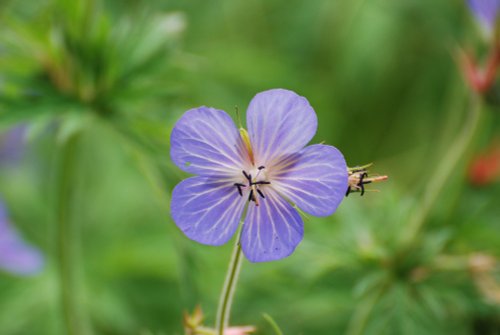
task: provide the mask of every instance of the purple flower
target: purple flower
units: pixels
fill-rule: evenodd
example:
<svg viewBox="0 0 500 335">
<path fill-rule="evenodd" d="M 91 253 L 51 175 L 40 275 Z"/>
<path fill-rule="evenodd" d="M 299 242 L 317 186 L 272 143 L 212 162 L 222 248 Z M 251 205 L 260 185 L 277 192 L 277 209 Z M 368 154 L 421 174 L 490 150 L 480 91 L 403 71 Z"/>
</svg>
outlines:
<svg viewBox="0 0 500 335">
<path fill-rule="evenodd" d="M 0 201 L 0 269 L 4 270 L 11 273 L 19 275 L 32 275 L 41 271 L 43 267 L 44 263 L 43 257 L 39 251 L 22 240 L 13 226 L 10 225 L 4 205 Z"/>
<path fill-rule="evenodd" d="M 257 94 L 251 101 L 247 111 L 248 132 L 243 129 L 238 130 L 230 116 L 223 111 L 207 107 L 200 107 L 187 111 L 176 124 L 171 134 L 171 157 L 175 164 L 184 171 L 198 175 L 184 180 L 175 187 L 172 197 L 171 210 L 174 221 L 189 238 L 201 243 L 211 245 L 221 245 L 227 242 L 235 233 L 246 207 L 246 214 L 241 235 L 241 246 L 246 257 L 253 262 L 269 261 L 284 258 L 292 253 L 303 237 L 303 221 L 293 203 L 303 211 L 316 216 L 327 216 L 333 214 L 345 195 L 348 180 L 347 167 L 343 156 L 335 147 L 319 144 L 305 147 L 315 134 L 317 127 L 317 116 L 307 100 L 291 91 L 280 89 L 274 89 Z"/>
<path fill-rule="evenodd" d="M 496 25 L 500 9 L 500 0 L 468 0 L 468 4 L 472 11 L 479 21 L 485 28 L 488 32 L 492 32 Z"/>
<path fill-rule="evenodd" d="M 26 131 L 26 125 L 21 125 L 12 128 L 0 136 L 0 164 L 14 164 L 18 163 L 21 159 L 24 151 L 25 146 L 24 139 Z"/>
</svg>

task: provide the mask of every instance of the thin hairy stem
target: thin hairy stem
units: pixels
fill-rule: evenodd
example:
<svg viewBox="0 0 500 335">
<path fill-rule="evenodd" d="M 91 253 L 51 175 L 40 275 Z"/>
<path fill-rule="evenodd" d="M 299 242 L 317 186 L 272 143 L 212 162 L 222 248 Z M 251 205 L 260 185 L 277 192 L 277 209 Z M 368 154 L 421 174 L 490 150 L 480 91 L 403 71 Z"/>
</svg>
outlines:
<svg viewBox="0 0 500 335">
<path fill-rule="evenodd" d="M 221 293 L 218 309 L 216 323 L 217 335 L 224 335 L 224 330 L 228 327 L 230 314 L 233 298 L 240 273 L 242 257 L 241 246 L 240 241 L 241 233 L 238 233 L 238 237 L 234 246 L 231 259 L 229 264 L 223 289 Z"/>
<path fill-rule="evenodd" d="M 280 329 L 278 325 L 275 321 L 269 314 L 265 313 L 264 312 L 263 317 L 268 323 L 269 323 L 275 334 L 276 335 L 283 335 L 283 333 L 281 329 Z"/>
</svg>

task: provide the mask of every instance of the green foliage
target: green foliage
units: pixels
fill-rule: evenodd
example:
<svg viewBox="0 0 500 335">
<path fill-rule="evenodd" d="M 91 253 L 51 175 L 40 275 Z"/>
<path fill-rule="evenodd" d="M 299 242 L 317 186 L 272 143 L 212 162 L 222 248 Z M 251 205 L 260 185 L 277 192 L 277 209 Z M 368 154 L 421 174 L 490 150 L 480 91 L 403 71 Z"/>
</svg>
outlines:
<svg viewBox="0 0 500 335">
<path fill-rule="evenodd" d="M 69 189 L 68 218 L 76 227 L 75 270 L 79 277 L 74 294 L 91 334 L 182 334 L 182 313 L 201 303 L 209 324 L 213 321 L 231 245 L 213 248 L 190 242 L 177 230 L 168 213 L 171 189 L 185 176 L 169 162 L 169 133 L 177 117 L 188 108 L 205 104 L 232 112 L 236 104 L 242 112 L 253 94 L 275 86 L 292 89 L 307 97 L 321 120 L 316 141 L 325 141 L 340 148 L 351 166 L 374 161 L 376 171 L 389 175 L 389 181 L 375 186 L 381 193 L 351 194 L 333 217 L 307 219 L 305 239 L 292 256 L 277 263 L 257 264 L 244 263 L 232 313 L 232 325 L 256 325 L 260 334 L 497 334 L 500 327 L 499 229 L 498 182 L 480 188 L 469 185 L 464 172 L 470 153 L 455 167 L 420 228 L 408 236 L 410 221 L 420 210 L 428 181 L 452 147 L 468 115 L 469 96 L 453 57 L 457 47 L 482 44 L 463 3 L 426 0 L 286 1 L 200 1 L 115 1 L 56 0 L 33 3 L 12 1 L 0 4 L 0 128 L 20 123 L 28 124 L 28 151 L 19 167 L 0 170 L 0 191 L 10 209 L 11 217 L 28 241 L 42 248 L 47 258 L 46 270 L 34 278 L 17 278 L 5 273 L 0 274 L 0 334 L 64 334 L 56 244 L 56 209 L 61 197 L 58 172 L 60 155 L 70 139 L 78 138 L 72 150 L 74 159 Z M 483 111 L 488 114 L 471 150 L 480 151 L 498 132 L 498 110 L 493 104 Z"/>
</svg>

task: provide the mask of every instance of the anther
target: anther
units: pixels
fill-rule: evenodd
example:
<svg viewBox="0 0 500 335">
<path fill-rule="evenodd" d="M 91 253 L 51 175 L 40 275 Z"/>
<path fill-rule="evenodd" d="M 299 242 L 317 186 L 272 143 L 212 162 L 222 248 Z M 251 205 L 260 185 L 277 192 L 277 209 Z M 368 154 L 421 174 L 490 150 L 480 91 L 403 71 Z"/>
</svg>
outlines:
<svg viewBox="0 0 500 335">
<path fill-rule="evenodd" d="M 251 190 L 250 191 L 248 200 L 249 202 L 253 200 L 254 201 L 255 201 L 253 193 L 253 189 Z"/>
<path fill-rule="evenodd" d="M 247 174 L 247 172 L 243 170 L 242 172 L 246 179 L 251 183 L 251 174 Z"/>
<path fill-rule="evenodd" d="M 234 186 L 236 186 L 238 190 L 240 196 L 243 196 L 242 189 L 242 187 L 245 187 L 245 185 L 240 183 L 235 183 Z"/>
<path fill-rule="evenodd" d="M 361 191 L 361 194 L 359 195 L 363 196 L 365 192 L 364 184 L 363 179 L 369 175 L 365 172 L 361 174 L 360 179 L 360 180 L 357 186 L 360 187 Z"/>
<path fill-rule="evenodd" d="M 387 176 L 381 176 L 369 177 L 367 169 L 372 164 L 367 164 L 369 165 L 354 167 L 356 168 L 348 168 L 348 186 L 345 194 L 346 198 L 350 193 L 355 192 L 360 192 L 360 195 L 363 196 L 367 190 L 365 189 L 365 185 L 375 182 L 383 181 L 387 179 Z"/>
<path fill-rule="evenodd" d="M 267 185 L 272 183 L 268 181 L 259 181 L 257 182 L 252 182 L 251 185 Z"/>
<path fill-rule="evenodd" d="M 263 193 L 262 193 L 260 189 L 257 189 L 258 194 L 264 199 L 265 199 L 265 197 Z"/>
<path fill-rule="evenodd" d="M 267 185 L 272 183 L 268 181 L 256 181 L 254 182 L 252 178 L 252 174 L 247 173 L 245 170 L 242 170 L 242 173 L 247 180 L 249 185 L 247 185 L 240 183 L 235 183 L 234 186 L 236 186 L 241 197 L 243 194 L 243 189 L 250 188 L 249 196 L 248 197 L 248 201 L 254 201 L 256 206 L 259 206 L 259 199 L 257 193 L 261 198 L 265 199 L 265 195 L 258 187 L 258 185 Z M 254 179 L 258 179 L 261 171 L 266 168 L 264 166 L 260 166 L 256 175 Z"/>
</svg>

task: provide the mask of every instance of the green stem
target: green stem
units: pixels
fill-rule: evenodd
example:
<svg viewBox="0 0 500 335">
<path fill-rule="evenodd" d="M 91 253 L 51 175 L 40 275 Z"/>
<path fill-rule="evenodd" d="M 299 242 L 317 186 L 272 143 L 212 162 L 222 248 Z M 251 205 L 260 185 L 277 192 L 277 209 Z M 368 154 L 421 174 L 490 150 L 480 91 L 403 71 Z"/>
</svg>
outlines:
<svg viewBox="0 0 500 335">
<path fill-rule="evenodd" d="M 197 327 L 195 333 L 197 335 L 217 335 L 216 331 L 212 330 L 214 329 L 202 327 Z"/>
<path fill-rule="evenodd" d="M 424 196 L 421 203 L 411 217 L 405 230 L 405 235 L 403 239 L 404 244 L 411 243 L 422 228 L 428 216 L 451 176 L 455 171 L 457 167 L 470 145 L 479 127 L 481 118 L 481 101 L 479 96 L 473 96 L 472 101 L 472 106 L 467 119 L 462 130 L 450 147 L 441 160 L 439 165 L 430 179 L 424 192 Z"/>
<path fill-rule="evenodd" d="M 224 335 L 224 329 L 228 327 L 230 312 L 234 294 L 240 273 L 242 257 L 240 238 L 241 234 L 239 233 L 234 246 L 223 289 L 221 293 L 217 314 L 216 325 L 217 335 Z"/>
<path fill-rule="evenodd" d="M 276 335 L 283 335 L 283 333 L 278 325 L 275 321 L 269 314 L 265 313 L 264 312 L 263 317 L 268 323 L 269 323 L 273 330 Z"/>
<path fill-rule="evenodd" d="M 58 181 L 56 213 L 57 231 L 56 235 L 57 257 L 59 264 L 59 281 L 60 295 L 65 333 L 69 335 L 77 335 L 86 334 L 83 324 L 78 302 L 78 292 L 76 282 L 77 263 L 76 258 L 78 241 L 75 237 L 76 233 L 75 227 L 71 215 L 71 208 L 73 203 L 74 187 L 75 152 L 77 140 L 75 136 L 71 136 L 65 142 L 60 150 Z"/>
</svg>

